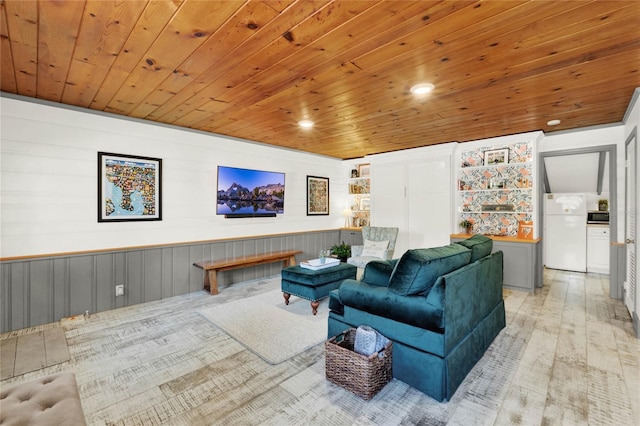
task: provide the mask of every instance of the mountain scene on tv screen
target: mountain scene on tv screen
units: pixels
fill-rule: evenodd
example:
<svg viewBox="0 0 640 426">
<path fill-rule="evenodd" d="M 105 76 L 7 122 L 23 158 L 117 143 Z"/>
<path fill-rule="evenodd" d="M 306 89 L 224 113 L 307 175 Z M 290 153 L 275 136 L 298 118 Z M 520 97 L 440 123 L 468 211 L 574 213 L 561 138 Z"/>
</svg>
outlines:
<svg viewBox="0 0 640 426">
<path fill-rule="evenodd" d="M 219 190 L 217 196 L 217 209 L 219 214 L 251 214 L 274 213 L 282 214 L 284 211 L 284 185 L 278 183 L 262 185 L 251 189 L 235 182 L 226 190 Z"/>
</svg>

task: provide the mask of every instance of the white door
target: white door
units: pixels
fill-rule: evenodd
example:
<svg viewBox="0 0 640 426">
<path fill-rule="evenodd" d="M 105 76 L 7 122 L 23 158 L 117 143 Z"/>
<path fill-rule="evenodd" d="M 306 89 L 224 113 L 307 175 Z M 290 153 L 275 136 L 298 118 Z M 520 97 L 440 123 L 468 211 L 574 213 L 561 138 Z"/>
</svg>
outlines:
<svg viewBox="0 0 640 426">
<path fill-rule="evenodd" d="M 407 200 L 409 248 L 420 248 L 441 246 L 449 244 L 450 240 L 451 227 L 451 189 L 452 185 L 451 174 L 451 156 L 432 157 L 429 160 L 408 164 Z"/>
<path fill-rule="evenodd" d="M 640 304 L 638 300 L 640 297 L 637 293 L 636 241 L 637 207 L 637 201 L 636 197 L 637 185 L 636 139 L 635 135 L 626 146 L 626 200 L 625 235 L 627 259 L 626 264 L 626 274 L 624 302 L 632 316 Z"/>
<path fill-rule="evenodd" d="M 426 159 L 381 163 L 371 162 L 371 191 L 372 197 L 371 226 L 394 226 L 399 228 L 394 257 L 400 257 L 407 249 L 448 245 L 452 225 L 451 190 L 452 184 L 451 155 L 443 155 Z"/>
<path fill-rule="evenodd" d="M 404 164 L 392 163 L 382 163 L 378 164 L 372 162 L 371 167 L 371 226 L 388 227 L 398 227 L 399 231 L 393 256 L 395 258 L 399 257 L 407 250 L 408 239 L 406 223 L 406 186 L 405 168 Z"/>
</svg>

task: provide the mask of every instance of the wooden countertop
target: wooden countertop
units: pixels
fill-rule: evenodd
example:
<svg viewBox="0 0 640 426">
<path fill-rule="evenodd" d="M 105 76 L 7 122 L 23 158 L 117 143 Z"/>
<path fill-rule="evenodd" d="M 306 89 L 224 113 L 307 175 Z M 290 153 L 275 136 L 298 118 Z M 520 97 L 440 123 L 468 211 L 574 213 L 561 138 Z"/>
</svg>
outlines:
<svg viewBox="0 0 640 426">
<path fill-rule="evenodd" d="M 519 243 L 525 243 L 534 244 L 539 242 L 542 238 L 530 239 L 523 239 L 511 236 L 506 236 L 484 235 L 496 241 L 510 242 Z M 465 239 L 469 238 L 474 234 L 451 234 L 449 238 L 454 238 Z"/>
</svg>

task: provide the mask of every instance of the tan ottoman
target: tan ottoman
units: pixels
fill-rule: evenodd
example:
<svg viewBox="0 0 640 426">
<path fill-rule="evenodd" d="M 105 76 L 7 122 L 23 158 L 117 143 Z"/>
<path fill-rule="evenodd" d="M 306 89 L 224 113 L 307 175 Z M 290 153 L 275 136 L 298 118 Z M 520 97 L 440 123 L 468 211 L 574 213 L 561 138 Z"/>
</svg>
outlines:
<svg viewBox="0 0 640 426">
<path fill-rule="evenodd" d="M 13 386 L 5 389 L 4 386 L 0 391 L 0 425 L 28 425 L 32 426 L 45 425 L 67 425 L 71 426 L 86 425 L 74 374 L 70 372 L 63 372 Z"/>
</svg>

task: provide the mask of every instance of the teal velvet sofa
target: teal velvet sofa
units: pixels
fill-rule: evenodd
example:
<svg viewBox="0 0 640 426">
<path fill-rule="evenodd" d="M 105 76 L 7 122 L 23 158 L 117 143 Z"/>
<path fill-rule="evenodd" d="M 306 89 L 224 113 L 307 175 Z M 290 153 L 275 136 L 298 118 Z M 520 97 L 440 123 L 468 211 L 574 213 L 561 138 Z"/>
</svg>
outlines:
<svg viewBox="0 0 640 426">
<path fill-rule="evenodd" d="M 348 279 L 330 293 L 328 327 L 328 337 L 334 336 L 349 328 L 364 325 L 371 326 L 393 341 L 393 376 L 439 401 L 449 400 L 471 369 L 483 355 L 494 339 L 505 326 L 505 311 L 502 291 L 503 279 L 503 254 L 500 250 L 492 254 L 493 241 L 485 236 L 476 235 L 468 239 L 442 247 L 408 250 L 398 259 L 368 262 L 361 280 Z"/>
</svg>

